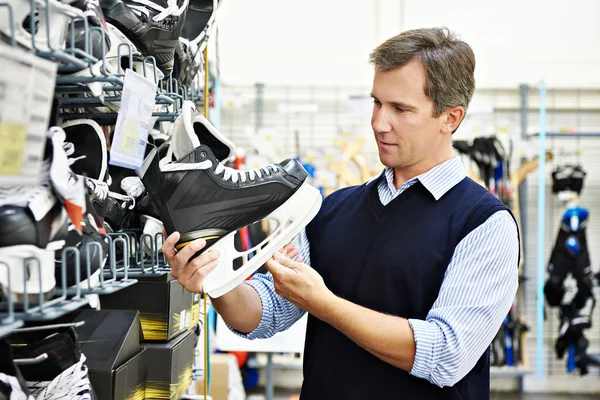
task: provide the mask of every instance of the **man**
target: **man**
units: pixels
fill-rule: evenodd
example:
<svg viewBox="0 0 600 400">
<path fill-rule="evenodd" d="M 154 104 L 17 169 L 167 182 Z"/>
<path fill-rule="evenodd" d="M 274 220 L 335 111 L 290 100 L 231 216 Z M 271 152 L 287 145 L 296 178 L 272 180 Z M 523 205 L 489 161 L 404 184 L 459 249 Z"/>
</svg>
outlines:
<svg viewBox="0 0 600 400">
<path fill-rule="evenodd" d="M 376 48 L 370 58 L 374 65 L 372 126 L 381 162 L 387 167 L 378 178 L 359 186 L 342 189 L 325 198 L 321 210 L 299 238 L 299 247 L 290 244 L 265 264 L 271 274 L 257 276 L 211 302 L 232 330 L 249 338 L 268 337 L 293 325 L 305 312 L 309 313 L 304 358 L 304 381 L 301 394 L 302 399 L 355 399 L 372 398 L 489 400 L 489 346 L 511 306 L 518 286 L 519 239 L 516 224 L 509 210 L 490 193 L 467 177 L 459 158 L 453 156 L 452 136 L 462 121 L 474 90 L 474 56 L 470 47 L 445 29 L 420 29 L 401 33 Z M 174 232 L 162 247 L 177 279 L 185 288 L 200 288 L 204 276 L 216 265 L 218 254 L 210 251 L 188 263 L 188 258 L 205 245 L 200 239 L 177 254 L 173 248 L 179 237 Z"/>
</svg>

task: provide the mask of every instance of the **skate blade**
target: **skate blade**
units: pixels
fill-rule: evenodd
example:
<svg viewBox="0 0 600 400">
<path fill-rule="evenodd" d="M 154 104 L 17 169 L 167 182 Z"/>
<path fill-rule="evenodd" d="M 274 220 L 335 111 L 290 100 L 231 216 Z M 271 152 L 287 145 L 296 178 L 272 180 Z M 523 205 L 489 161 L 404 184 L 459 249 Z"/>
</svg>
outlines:
<svg viewBox="0 0 600 400">
<path fill-rule="evenodd" d="M 240 252 L 235 249 L 234 238 L 236 232 L 232 232 L 214 244 L 212 249 L 217 249 L 221 254 L 218 266 L 206 276 L 203 285 L 203 291 L 214 298 L 219 297 L 233 289 L 264 264 L 274 253 L 293 240 L 316 215 L 321 207 L 322 199 L 320 192 L 305 181 L 295 194 L 270 215 L 266 218 L 278 221 L 278 226 L 272 234 L 260 243 L 246 251 Z M 233 269 L 233 261 L 240 257 L 244 259 L 244 264 L 236 270 Z M 256 252 L 255 256 L 248 260 L 248 253 Z"/>
<path fill-rule="evenodd" d="M 33 245 L 22 245 L 12 246 L 0 249 L 0 285 L 5 296 L 11 296 L 16 303 L 23 303 L 25 298 L 26 293 L 30 302 L 39 302 L 40 296 L 47 300 L 53 296 L 56 285 L 54 273 L 55 269 L 55 251 L 64 246 L 64 241 L 51 242 L 44 250 Z M 8 283 L 10 273 L 10 294 Z M 35 259 L 25 262 L 25 260 L 29 258 Z M 33 260 L 39 260 L 39 267 L 37 262 Z"/>
</svg>

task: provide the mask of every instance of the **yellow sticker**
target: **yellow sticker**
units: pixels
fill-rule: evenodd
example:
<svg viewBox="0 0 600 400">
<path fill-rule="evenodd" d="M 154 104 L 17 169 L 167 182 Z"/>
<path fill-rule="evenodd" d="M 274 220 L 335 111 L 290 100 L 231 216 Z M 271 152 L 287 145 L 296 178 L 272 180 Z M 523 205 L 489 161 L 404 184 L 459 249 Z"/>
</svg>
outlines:
<svg viewBox="0 0 600 400">
<path fill-rule="evenodd" d="M 0 148 L 0 174 L 5 175 L 19 175 L 22 170 L 22 166 L 27 136 L 27 124 L 14 122 L 5 120 L 5 121 L 0 122 L 0 142 L 2 145 Z"/>
<path fill-rule="evenodd" d="M 121 152 L 131 156 L 136 155 L 138 137 L 140 128 L 140 121 L 136 119 L 126 115 L 123 125 L 122 132 L 122 137 L 120 149 Z"/>
</svg>

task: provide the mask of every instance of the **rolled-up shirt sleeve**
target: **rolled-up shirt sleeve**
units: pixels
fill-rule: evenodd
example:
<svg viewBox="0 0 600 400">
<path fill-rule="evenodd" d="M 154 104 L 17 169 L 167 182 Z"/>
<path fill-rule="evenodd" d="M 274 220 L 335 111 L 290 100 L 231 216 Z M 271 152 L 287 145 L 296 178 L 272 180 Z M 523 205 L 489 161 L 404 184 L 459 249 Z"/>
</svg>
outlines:
<svg viewBox="0 0 600 400">
<path fill-rule="evenodd" d="M 519 241 L 516 223 L 507 211 L 499 211 L 490 216 L 485 222 L 467 235 L 458 245 L 448 267 L 438 296 L 425 320 L 409 319 L 409 323 L 412 328 L 416 345 L 416 354 L 411 374 L 441 387 L 452 386 L 463 378 L 473 368 L 480 357 L 486 351 L 512 306 L 518 286 L 518 271 Z"/>
</svg>

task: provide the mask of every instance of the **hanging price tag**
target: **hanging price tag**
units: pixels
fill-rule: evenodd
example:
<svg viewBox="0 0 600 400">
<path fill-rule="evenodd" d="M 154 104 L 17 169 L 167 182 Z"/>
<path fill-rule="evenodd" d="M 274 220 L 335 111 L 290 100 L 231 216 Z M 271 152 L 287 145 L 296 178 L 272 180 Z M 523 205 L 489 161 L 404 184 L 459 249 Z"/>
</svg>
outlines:
<svg viewBox="0 0 600 400">
<path fill-rule="evenodd" d="M 147 140 L 150 127 L 149 125 L 155 101 L 156 85 L 147 79 L 127 68 L 125 75 L 122 99 L 115 128 L 115 132 L 111 147 L 110 164 L 136 170 L 140 168 L 144 159 Z"/>
<path fill-rule="evenodd" d="M 57 64 L 52 62 L 42 59 L 18 49 L 0 43 L 0 109 L 0 186 L 9 185 L 38 185 L 40 172 L 46 140 L 47 130 L 54 89 Z"/>
</svg>

